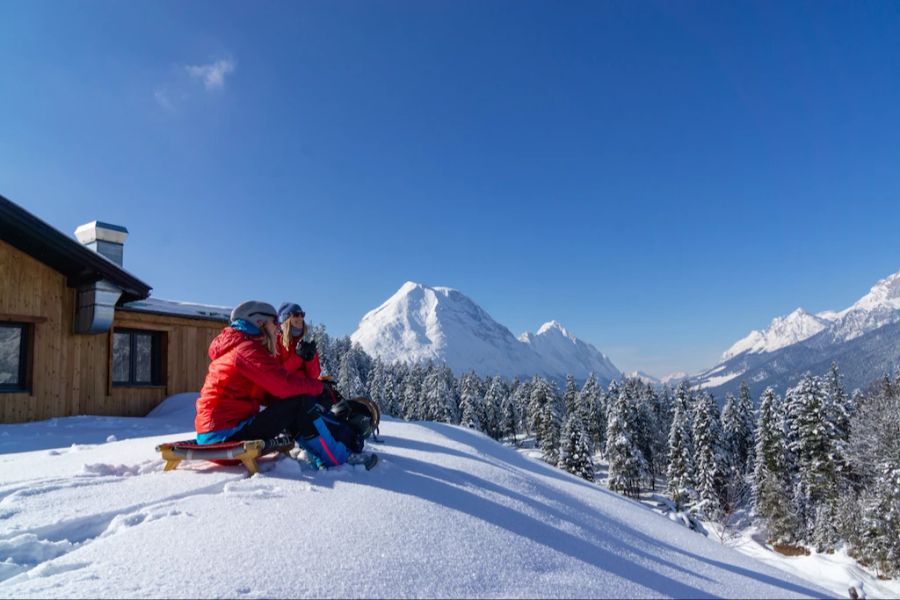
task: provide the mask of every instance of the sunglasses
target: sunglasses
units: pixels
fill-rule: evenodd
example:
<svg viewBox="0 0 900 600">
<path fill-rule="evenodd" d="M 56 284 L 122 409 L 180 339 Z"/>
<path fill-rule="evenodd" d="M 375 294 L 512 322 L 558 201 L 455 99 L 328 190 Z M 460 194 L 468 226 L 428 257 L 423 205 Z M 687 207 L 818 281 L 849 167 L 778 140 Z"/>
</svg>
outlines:
<svg viewBox="0 0 900 600">
<path fill-rule="evenodd" d="M 305 317 L 305 312 L 301 311 L 292 311 L 289 316 L 296 317 Z"/>
<path fill-rule="evenodd" d="M 256 315 L 260 315 L 275 320 L 277 320 L 277 315 L 265 312 L 253 312 L 255 313 L 250 313 L 248 316 L 252 317 Z"/>
</svg>

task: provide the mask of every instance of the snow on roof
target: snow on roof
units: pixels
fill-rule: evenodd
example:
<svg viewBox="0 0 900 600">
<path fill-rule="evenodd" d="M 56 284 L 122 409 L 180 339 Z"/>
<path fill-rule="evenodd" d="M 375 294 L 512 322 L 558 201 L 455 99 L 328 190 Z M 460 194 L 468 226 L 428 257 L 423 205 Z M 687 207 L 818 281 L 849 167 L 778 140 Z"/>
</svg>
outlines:
<svg viewBox="0 0 900 600">
<path fill-rule="evenodd" d="M 151 297 L 144 300 L 135 301 L 124 304 L 122 307 L 128 310 L 151 313 L 211 319 L 228 321 L 233 307 L 231 307 L 165 300 Z"/>
</svg>

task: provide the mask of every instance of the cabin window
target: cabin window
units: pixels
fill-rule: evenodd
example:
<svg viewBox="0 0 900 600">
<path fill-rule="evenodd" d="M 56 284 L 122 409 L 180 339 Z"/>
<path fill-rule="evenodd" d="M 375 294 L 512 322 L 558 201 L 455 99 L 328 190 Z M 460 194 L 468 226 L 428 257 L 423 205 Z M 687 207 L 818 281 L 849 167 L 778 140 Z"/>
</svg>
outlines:
<svg viewBox="0 0 900 600">
<path fill-rule="evenodd" d="M 118 328 L 113 331 L 112 348 L 112 384 L 120 386 L 162 385 L 162 342 L 164 334 L 160 332 Z"/>
<path fill-rule="evenodd" d="M 27 323 L 11 322 L 0 322 L 0 392 L 25 392 L 30 391 L 30 384 L 28 376 L 30 363 L 29 347 L 31 332 L 31 325 Z"/>
</svg>

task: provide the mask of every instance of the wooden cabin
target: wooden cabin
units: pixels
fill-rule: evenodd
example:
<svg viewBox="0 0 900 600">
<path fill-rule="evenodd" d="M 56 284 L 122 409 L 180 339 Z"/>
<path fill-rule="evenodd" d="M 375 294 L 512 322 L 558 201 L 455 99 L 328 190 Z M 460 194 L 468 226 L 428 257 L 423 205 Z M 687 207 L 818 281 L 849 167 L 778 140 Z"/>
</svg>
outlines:
<svg viewBox="0 0 900 600">
<path fill-rule="evenodd" d="M 228 309 L 161 301 L 150 297 L 151 287 L 122 268 L 125 228 L 96 221 L 77 228 L 76 239 L 64 234 L 0 195 L 0 423 L 11 423 L 75 415 L 144 416 L 170 394 L 200 391 L 208 366 L 207 346 L 227 323 Z"/>
</svg>

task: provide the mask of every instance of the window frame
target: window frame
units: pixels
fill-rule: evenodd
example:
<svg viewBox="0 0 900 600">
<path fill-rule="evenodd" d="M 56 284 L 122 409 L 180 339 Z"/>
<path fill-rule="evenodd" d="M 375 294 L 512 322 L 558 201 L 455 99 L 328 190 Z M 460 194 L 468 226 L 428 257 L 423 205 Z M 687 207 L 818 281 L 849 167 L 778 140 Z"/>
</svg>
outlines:
<svg viewBox="0 0 900 600">
<path fill-rule="evenodd" d="M 14 384 L 0 383 L 0 393 L 31 393 L 32 389 L 32 364 L 34 337 L 34 323 L 25 321 L 11 319 L 9 320 L 0 320 L 0 326 L 13 328 L 14 327 L 20 330 L 19 364 L 18 383 Z"/>
<path fill-rule="evenodd" d="M 162 387 L 166 385 L 166 376 L 164 354 L 164 349 L 166 338 L 166 332 L 157 330 L 151 330 L 132 327 L 114 327 L 110 333 L 110 357 L 109 366 L 110 384 L 112 388 L 138 387 L 147 388 Z M 128 381 L 116 381 L 114 370 L 115 334 L 127 334 L 129 339 L 128 376 Z M 137 358 L 137 340 L 139 335 L 148 335 L 151 339 L 150 362 L 150 382 L 137 381 L 136 376 L 138 371 Z"/>
</svg>

